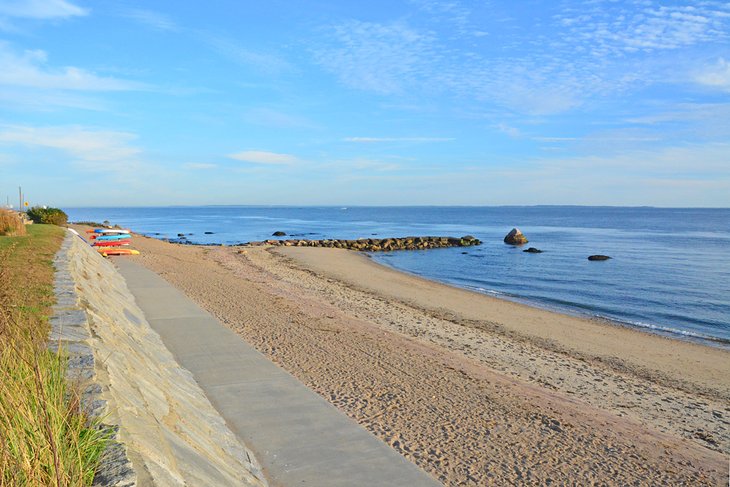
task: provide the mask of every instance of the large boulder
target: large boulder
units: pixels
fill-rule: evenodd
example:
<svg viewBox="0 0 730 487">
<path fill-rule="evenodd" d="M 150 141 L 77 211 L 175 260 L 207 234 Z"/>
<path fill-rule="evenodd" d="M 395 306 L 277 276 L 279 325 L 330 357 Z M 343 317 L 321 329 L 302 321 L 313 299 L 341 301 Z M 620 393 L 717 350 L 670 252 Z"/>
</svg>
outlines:
<svg viewBox="0 0 730 487">
<path fill-rule="evenodd" d="M 603 261 L 611 259 L 611 257 L 604 255 L 592 255 L 588 257 L 589 262 L 590 261 Z"/>
<path fill-rule="evenodd" d="M 504 241 L 506 244 L 515 245 L 522 245 L 528 243 L 528 240 L 524 234 L 517 228 L 514 228 L 505 236 Z"/>
<path fill-rule="evenodd" d="M 276 231 L 271 235 L 274 236 L 286 236 L 287 234 L 285 232 L 281 231 Z"/>
<path fill-rule="evenodd" d="M 543 251 L 534 247 L 531 247 L 523 251 L 523 252 L 528 253 L 542 253 Z"/>
</svg>

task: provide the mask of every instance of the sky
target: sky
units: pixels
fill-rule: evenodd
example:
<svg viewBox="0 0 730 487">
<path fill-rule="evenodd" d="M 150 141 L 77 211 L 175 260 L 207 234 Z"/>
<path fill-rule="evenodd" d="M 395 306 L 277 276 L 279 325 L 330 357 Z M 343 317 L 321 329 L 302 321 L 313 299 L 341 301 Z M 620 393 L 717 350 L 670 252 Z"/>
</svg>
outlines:
<svg viewBox="0 0 730 487">
<path fill-rule="evenodd" d="M 31 205 L 106 206 L 236 204 L 267 205 L 533 205 L 537 204 L 730 207 L 730 1 L 480 1 L 438 0 L 178 1 L 0 0 L 0 199 L 17 205 L 19 184 Z"/>
</svg>

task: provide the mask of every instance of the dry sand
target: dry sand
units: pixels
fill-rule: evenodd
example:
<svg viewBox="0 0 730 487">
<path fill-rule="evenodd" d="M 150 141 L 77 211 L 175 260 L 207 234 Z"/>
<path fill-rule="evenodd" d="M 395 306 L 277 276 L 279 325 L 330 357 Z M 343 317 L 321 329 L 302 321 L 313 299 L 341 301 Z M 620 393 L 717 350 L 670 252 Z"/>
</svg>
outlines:
<svg viewBox="0 0 730 487">
<path fill-rule="evenodd" d="M 549 485 L 727 485 L 730 432 L 730 352 L 519 305 L 424 280 L 379 266 L 360 254 L 332 249 L 302 248 L 240 248 L 179 246 L 137 236 L 134 243 L 143 253 L 135 259 L 160 274 L 238 333 L 241 337 L 387 443 L 447 485 L 524 484 Z"/>
</svg>

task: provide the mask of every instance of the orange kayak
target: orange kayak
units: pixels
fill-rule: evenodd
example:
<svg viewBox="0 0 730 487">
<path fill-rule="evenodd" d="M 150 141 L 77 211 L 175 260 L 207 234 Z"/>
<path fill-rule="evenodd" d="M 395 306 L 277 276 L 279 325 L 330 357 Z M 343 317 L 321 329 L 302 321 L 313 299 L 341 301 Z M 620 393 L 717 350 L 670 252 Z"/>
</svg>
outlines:
<svg viewBox="0 0 730 487">
<path fill-rule="evenodd" d="M 104 256 L 115 255 L 138 255 L 141 253 L 138 251 L 133 249 L 117 248 L 97 247 L 96 250 Z"/>
<path fill-rule="evenodd" d="M 104 241 L 97 241 L 92 244 L 92 246 L 97 247 L 111 247 L 124 245 L 128 245 L 131 243 L 131 239 L 120 239 L 122 240 Z"/>
</svg>

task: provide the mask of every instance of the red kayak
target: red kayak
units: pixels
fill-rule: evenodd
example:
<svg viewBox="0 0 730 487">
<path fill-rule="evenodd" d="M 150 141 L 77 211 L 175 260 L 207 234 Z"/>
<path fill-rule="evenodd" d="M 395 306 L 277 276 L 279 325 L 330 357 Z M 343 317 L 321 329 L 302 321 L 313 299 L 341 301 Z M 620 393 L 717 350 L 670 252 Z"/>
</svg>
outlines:
<svg viewBox="0 0 730 487">
<path fill-rule="evenodd" d="M 128 245 L 131 243 L 131 239 L 119 239 L 121 240 L 103 241 L 97 241 L 92 244 L 93 246 L 102 247 L 113 247 L 117 246 Z"/>
</svg>

